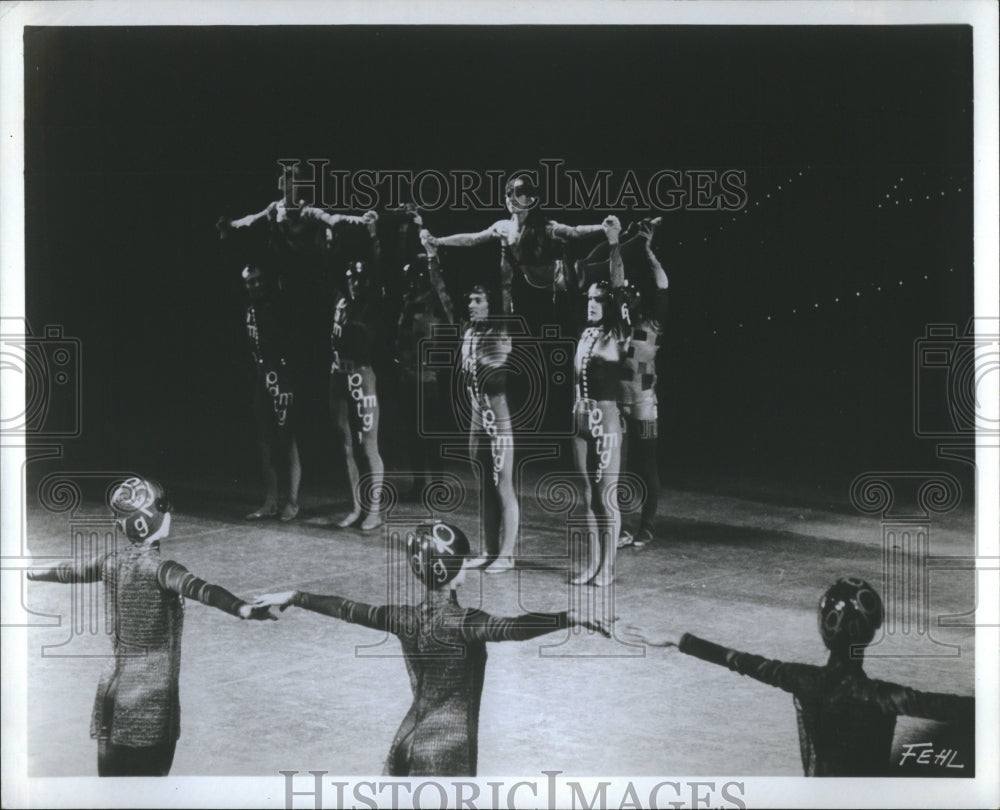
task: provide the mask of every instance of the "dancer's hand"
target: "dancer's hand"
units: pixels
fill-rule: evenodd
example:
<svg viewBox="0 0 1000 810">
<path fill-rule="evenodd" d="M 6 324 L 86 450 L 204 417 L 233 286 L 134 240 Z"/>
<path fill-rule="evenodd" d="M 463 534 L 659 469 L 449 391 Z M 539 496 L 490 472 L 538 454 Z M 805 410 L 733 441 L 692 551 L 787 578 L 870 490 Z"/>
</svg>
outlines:
<svg viewBox="0 0 1000 810">
<path fill-rule="evenodd" d="M 298 591 L 291 591 L 267 594 L 257 597 L 252 603 L 255 608 L 261 607 L 265 608 L 272 607 L 276 607 L 283 611 L 289 607 L 294 601 L 298 593 Z"/>
<path fill-rule="evenodd" d="M 436 255 L 437 243 L 437 239 L 430 234 L 429 230 L 425 229 L 421 229 L 419 233 L 420 242 L 425 249 L 429 256 Z"/>
<path fill-rule="evenodd" d="M 567 615 L 570 626 L 580 626 L 592 631 L 597 632 L 607 638 L 611 637 L 611 627 L 618 617 L 605 620 L 584 615 L 575 609 L 568 611 Z"/>
<path fill-rule="evenodd" d="M 370 210 L 361 215 L 362 222 L 367 228 L 371 236 L 375 237 L 377 224 L 379 218 L 377 212 L 374 210 Z"/>
<path fill-rule="evenodd" d="M 269 607 L 265 605 L 260 606 L 256 605 L 244 604 L 239 609 L 239 615 L 241 619 L 248 620 L 269 620 L 276 621 L 278 617 L 271 612 Z"/>
<path fill-rule="evenodd" d="M 609 244 L 614 244 L 618 243 L 621 232 L 621 223 L 617 216 L 613 215 L 608 215 L 601 224 Z"/>
<path fill-rule="evenodd" d="M 670 631 L 651 632 L 644 628 L 633 625 L 626 625 L 623 629 L 621 636 L 622 640 L 632 643 L 656 647 L 678 647 L 680 642 L 680 635 Z"/>
</svg>

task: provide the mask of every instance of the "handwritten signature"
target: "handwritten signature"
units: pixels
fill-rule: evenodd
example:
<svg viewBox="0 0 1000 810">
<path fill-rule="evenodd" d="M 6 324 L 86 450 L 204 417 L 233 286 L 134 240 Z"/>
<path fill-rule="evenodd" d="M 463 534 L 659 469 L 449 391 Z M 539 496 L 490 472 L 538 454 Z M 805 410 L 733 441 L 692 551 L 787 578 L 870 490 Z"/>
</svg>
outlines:
<svg viewBox="0 0 1000 810">
<path fill-rule="evenodd" d="M 931 742 L 917 743 L 904 744 L 899 763 L 900 767 L 909 759 L 913 759 L 916 765 L 936 765 L 942 767 L 958 769 L 964 769 L 964 764 L 954 762 L 958 754 L 957 750 L 947 748 L 935 751 Z"/>
</svg>

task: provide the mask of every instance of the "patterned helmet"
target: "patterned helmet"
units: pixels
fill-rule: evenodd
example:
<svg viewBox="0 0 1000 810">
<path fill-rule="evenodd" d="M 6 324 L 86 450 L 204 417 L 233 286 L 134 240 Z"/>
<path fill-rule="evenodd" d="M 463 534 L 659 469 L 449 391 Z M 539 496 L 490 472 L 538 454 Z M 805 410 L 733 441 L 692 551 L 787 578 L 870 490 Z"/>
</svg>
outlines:
<svg viewBox="0 0 1000 810">
<path fill-rule="evenodd" d="M 848 651 L 851 645 L 868 645 L 883 622 L 884 609 L 881 598 L 870 584 L 859 578 L 848 577 L 840 579 L 826 591 L 819 603 L 819 630 L 825 644 L 831 651 Z"/>
<path fill-rule="evenodd" d="M 632 283 L 627 283 L 626 286 L 619 288 L 615 291 L 615 297 L 616 303 L 620 311 L 620 315 L 622 322 L 631 326 L 639 322 L 640 318 L 641 294 L 641 289 Z"/>
<path fill-rule="evenodd" d="M 154 481 L 133 476 L 121 483 L 113 492 L 109 500 L 110 505 L 116 516 L 119 526 L 133 542 L 143 542 L 160 530 L 166 515 L 170 510 L 171 505 L 162 486 Z"/>
<path fill-rule="evenodd" d="M 421 525 L 407 534 L 407 548 L 409 555 L 410 567 L 419 579 L 430 589 L 439 589 L 455 578 L 461 570 L 465 560 L 470 555 L 470 546 L 467 536 L 456 526 L 436 520 Z"/>
</svg>

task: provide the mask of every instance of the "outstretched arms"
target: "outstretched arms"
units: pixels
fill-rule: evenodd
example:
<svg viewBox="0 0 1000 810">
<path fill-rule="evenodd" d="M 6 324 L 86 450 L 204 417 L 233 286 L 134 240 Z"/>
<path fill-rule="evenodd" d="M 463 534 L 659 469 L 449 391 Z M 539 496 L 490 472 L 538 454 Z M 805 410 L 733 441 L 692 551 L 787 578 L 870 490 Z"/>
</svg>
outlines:
<svg viewBox="0 0 1000 810">
<path fill-rule="evenodd" d="M 553 613 L 528 613 L 515 617 L 496 617 L 479 610 L 469 610 L 463 619 L 462 632 L 465 641 L 481 642 L 500 641 L 521 641 L 531 639 L 557 630 L 575 626 L 581 626 L 599 633 L 606 637 L 610 637 L 610 630 L 606 623 L 599 620 L 587 618 L 575 611 L 564 611 Z"/>
<path fill-rule="evenodd" d="M 314 206 L 302 206 L 300 210 L 301 218 L 310 219 L 321 222 L 329 227 L 335 227 L 342 224 L 358 225 L 366 227 L 372 236 L 379 216 L 373 209 L 360 216 L 332 213 L 332 214 Z"/>
<path fill-rule="evenodd" d="M 504 223 L 498 222 L 486 229 L 477 233 L 467 233 L 455 234 L 443 237 L 428 236 L 424 244 L 434 247 L 470 247 L 483 244 L 501 238 L 501 233 L 500 229 Z"/>
<path fill-rule="evenodd" d="M 30 569 L 27 573 L 28 580 L 54 582 L 65 584 L 92 582 L 102 579 L 103 564 L 108 554 L 96 555 L 85 563 L 74 563 L 62 562 L 43 567 Z"/>
<path fill-rule="evenodd" d="M 342 598 L 334 595 L 321 595 L 298 591 L 289 591 L 259 596 L 254 602 L 254 608 L 267 608 L 276 607 L 283 611 L 291 606 L 297 607 L 371 628 L 393 632 L 397 611 L 394 607 L 389 605 L 375 606 Z"/>
<path fill-rule="evenodd" d="M 231 231 L 250 229 L 259 223 L 267 220 L 278 204 L 277 202 L 272 202 L 262 211 L 233 220 L 222 217 L 217 221 L 216 226 L 221 238 L 225 239 Z"/>
<path fill-rule="evenodd" d="M 273 619 L 266 607 L 260 608 L 252 606 L 220 586 L 209 583 L 197 577 L 182 565 L 171 560 L 166 560 L 157 568 L 157 579 L 162 589 L 174 592 L 186 598 L 193 599 L 242 619 Z"/>
</svg>

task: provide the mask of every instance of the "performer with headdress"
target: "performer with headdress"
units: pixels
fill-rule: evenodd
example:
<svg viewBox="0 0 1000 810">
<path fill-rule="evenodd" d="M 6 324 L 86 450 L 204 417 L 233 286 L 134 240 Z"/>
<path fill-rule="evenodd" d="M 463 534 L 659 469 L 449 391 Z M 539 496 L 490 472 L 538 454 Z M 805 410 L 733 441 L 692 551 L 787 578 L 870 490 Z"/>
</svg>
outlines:
<svg viewBox="0 0 1000 810">
<path fill-rule="evenodd" d="M 254 602 L 255 607 L 298 607 L 396 635 L 401 642 L 414 699 L 392 742 L 382 773 L 392 776 L 475 776 L 477 771 L 479 714 L 489 642 L 526 640 L 576 625 L 610 636 L 609 629 L 602 622 L 583 618 L 574 611 L 523 614 L 512 618 L 496 617 L 477 609 L 460 607 L 455 591 L 464 579 L 463 563 L 470 552 L 467 536 L 458 527 L 437 521 L 421 525 L 406 537 L 410 567 L 425 587 L 424 599 L 419 605 L 395 604 L 376 606 L 342 598 L 295 591 L 263 595 Z"/>
<path fill-rule="evenodd" d="M 170 772 L 180 728 L 179 677 L 185 599 L 193 599 L 242 619 L 272 619 L 266 607 L 252 606 L 221 587 L 201 580 L 176 561 L 161 559 L 160 541 L 170 536 L 171 506 L 164 489 L 154 481 L 133 477 L 118 485 L 110 497 L 110 505 L 130 545 L 84 562 L 62 563 L 28 571 L 28 579 L 74 585 L 101 580 L 105 585 L 105 603 L 109 625 L 115 629 L 111 637 L 113 655 L 107 658 L 99 682 L 92 715 L 90 737 L 98 739 L 98 772 L 100 776 L 165 776 Z"/>
</svg>

